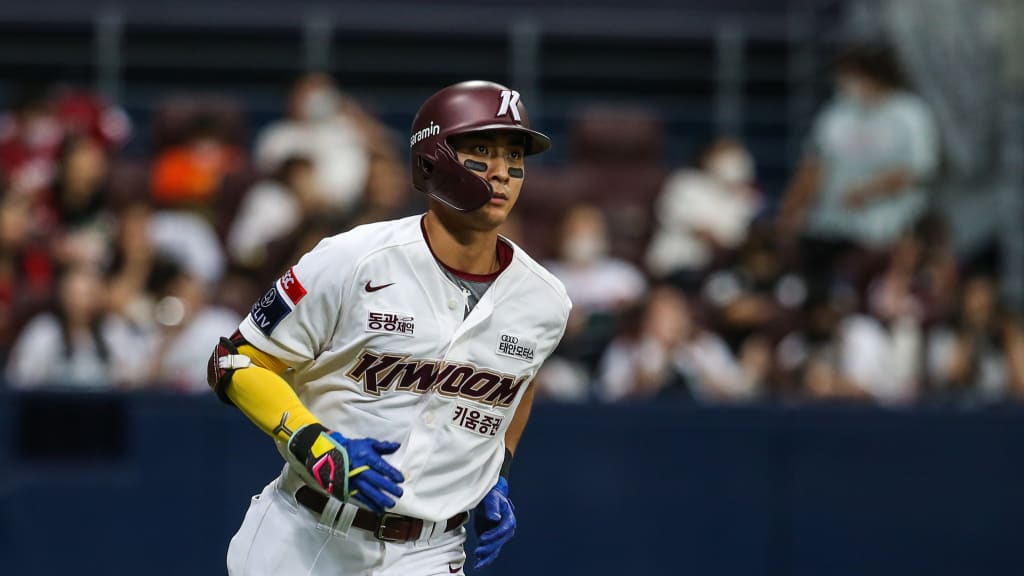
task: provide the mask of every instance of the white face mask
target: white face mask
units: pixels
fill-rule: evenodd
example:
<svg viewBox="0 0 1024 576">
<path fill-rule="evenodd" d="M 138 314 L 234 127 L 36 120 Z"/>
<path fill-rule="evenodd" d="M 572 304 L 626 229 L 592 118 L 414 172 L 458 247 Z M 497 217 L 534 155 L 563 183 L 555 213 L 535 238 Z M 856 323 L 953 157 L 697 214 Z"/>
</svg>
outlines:
<svg viewBox="0 0 1024 576">
<path fill-rule="evenodd" d="M 331 117 L 337 112 L 338 102 L 337 94 L 332 90 L 324 88 L 319 88 L 306 95 L 300 107 L 300 113 L 305 120 L 310 121 L 322 121 Z"/>
<path fill-rule="evenodd" d="M 589 264 L 603 257 L 607 254 L 608 250 L 607 240 L 602 236 L 595 234 L 578 234 L 566 240 L 563 246 L 564 257 L 570 262 L 578 264 Z"/>
<path fill-rule="evenodd" d="M 716 178 L 724 182 L 734 185 L 740 185 L 749 184 L 753 179 L 753 161 L 748 153 L 738 150 L 716 154 L 709 166 L 709 172 Z"/>
</svg>

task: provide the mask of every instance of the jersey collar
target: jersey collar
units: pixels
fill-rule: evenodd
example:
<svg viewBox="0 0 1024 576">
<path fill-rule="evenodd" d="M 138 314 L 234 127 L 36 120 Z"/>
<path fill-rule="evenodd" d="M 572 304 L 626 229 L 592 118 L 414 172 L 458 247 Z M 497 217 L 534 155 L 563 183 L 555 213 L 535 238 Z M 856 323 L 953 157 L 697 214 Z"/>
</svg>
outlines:
<svg viewBox="0 0 1024 576">
<path fill-rule="evenodd" d="M 514 249 L 508 241 L 499 235 L 496 249 L 499 266 L 498 270 L 489 274 L 474 274 L 458 270 L 449 266 L 438 258 L 431 245 L 427 234 L 425 228 L 424 218 L 420 218 L 420 228 L 422 236 L 431 254 L 437 263 L 450 273 L 463 280 L 471 282 L 493 282 L 512 262 L 514 255 Z"/>
</svg>

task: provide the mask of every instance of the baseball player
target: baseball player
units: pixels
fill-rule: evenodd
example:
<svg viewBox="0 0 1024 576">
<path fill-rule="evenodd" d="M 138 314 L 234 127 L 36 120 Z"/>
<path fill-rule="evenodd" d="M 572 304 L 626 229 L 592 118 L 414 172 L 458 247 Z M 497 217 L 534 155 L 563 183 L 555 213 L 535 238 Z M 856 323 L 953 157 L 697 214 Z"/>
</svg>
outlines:
<svg viewBox="0 0 1024 576">
<path fill-rule="evenodd" d="M 480 541 L 475 553 L 477 568 L 492 563 L 517 526 L 508 483 L 509 466 L 529 415 L 533 394 L 530 382 L 562 337 L 571 305 L 561 283 L 496 230 L 516 203 L 525 177 L 524 156 L 548 150 L 551 140 L 531 128 L 518 92 L 488 81 L 456 83 L 428 98 L 414 119 L 410 137 L 412 177 L 416 189 L 430 196 L 427 214 L 366 225 L 324 240 L 284 274 L 251 309 L 236 333 L 220 341 L 210 359 L 209 382 L 222 400 L 237 407 L 276 442 L 286 461 L 282 474 L 255 497 L 228 550 L 228 572 L 234 576 L 359 574 L 415 576 L 463 574 L 465 526 L 471 515 Z"/>
</svg>

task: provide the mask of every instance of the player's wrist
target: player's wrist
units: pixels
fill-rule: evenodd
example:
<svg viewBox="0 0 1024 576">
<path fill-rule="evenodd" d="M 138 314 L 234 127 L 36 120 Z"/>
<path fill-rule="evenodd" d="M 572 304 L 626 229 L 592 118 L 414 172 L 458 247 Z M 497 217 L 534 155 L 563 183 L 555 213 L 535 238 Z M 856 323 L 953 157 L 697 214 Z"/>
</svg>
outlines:
<svg viewBox="0 0 1024 576">
<path fill-rule="evenodd" d="M 511 465 L 512 465 L 513 453 L 506 447 L 504 454 L 504 459 L 499 474 L 499 482 L 503 479 L 507 491 L 507 487 L 509 482 Z"/>
<path fill-rule="evenodd" d="M 288 441 L 288 448 L 290 452 L 300 459 L 304 459 L 313 451 L 314 445 L 322 437 L 328 434 L 329 430 L 319 422 L 314 422 L 300 427 L 291 436 Z"/>
<path fill-rule="evenodd" d="M 494 489 L 501 493 L 501 494 L 507 498 L 509 495 L 509 486 L 508 479 L 503 476 L 499 476 L 497 483 L 495 485 Z"/>
</svg>

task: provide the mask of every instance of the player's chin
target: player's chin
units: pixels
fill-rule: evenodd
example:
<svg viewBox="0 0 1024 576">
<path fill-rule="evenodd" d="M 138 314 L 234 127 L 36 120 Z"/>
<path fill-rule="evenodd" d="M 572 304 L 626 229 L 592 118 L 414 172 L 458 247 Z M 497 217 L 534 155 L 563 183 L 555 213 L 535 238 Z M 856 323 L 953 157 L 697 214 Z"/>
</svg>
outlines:
<svg viewBox="0 0 1024 576">
<path fill-rule="evenodd" d="M 507 219 L 513 203 L 508 200 L 497 202 L 492 201 L 477 210 L 473 213 L 474 219 L 479 225 L 488 229 L 496 228 L 502 225 Z"/>
</svg>

